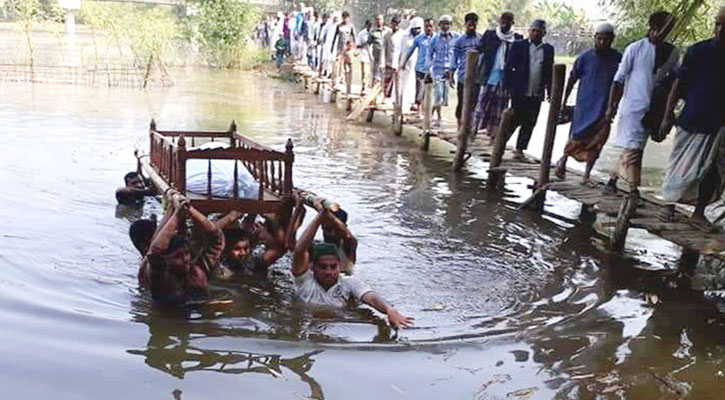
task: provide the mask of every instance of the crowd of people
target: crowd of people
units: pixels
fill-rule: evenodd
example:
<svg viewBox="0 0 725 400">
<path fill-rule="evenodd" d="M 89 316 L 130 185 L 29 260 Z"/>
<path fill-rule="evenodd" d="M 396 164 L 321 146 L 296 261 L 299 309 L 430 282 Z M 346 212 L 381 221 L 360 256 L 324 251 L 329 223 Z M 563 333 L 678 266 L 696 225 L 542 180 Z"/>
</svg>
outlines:
<svg viewBox="0 0 725 400">
<path fill-rule="evenodd" d="M 621 149 L 618 164 L 604 190 L 616 192 L 619 179 L 625 182 L 632 196 L 638 193 L 644 148 L 649 140 L 662 141 L 676 124 L 678 128 L 663 185 L 663 198 L 670 203 L 684 203 L 696 206 L 689 223 L 708 233 L 716 229 L 704 216 L 705 207 L 721 197 L 725 182 L 725 41 L 725 6 L 717 14 L 713 37 L 690 46 L 680 62 L 680 51 L 666 40 L 675 23 L 675 17 L 664 10 L 650 15 L 648 35 L 628 45 L 623 54 L 612 48 L 616 28 L 607 22 L 595 27 L 594 46 L 577 57 L 566 85 L 560 120 L 571 120 L 569 140 L 554 173 L 564 180 L 568 157 L 586 163 L 585 183 L 609 135 L 614 117 L 619 114 L 616 143 Z M 519 130 L 514 157 L 523 159 L 543 101 L 550 99 L 555 47 L 543 41 L 547 33 L 545 20 L 536 19 L 529 25 L 526 38 L 513 31 L 515 16 L 509 12 L 502 13 L 495 28 L 477 33 L 478 16 L 471 12 L 464 16 L 465 31 L 459 35 L 451 31 L 453 20 L 448 14 L 440 17 L 437 24 L 430 18 L 392 16 L 387 27 L 381 14 L 357 32 L 348 12 L 322 16 L 300 3 L 298 11 L 281 16 L 280 34 L 274 39 L 276 50 L 331 76 L 345 78 L 349 93 L 354 56 L 361 56 L 363 90 L 381 84 L 383 95 L 390 96 L 396 84 L 415 86 L 409 91 L 412 110 L 420 110 L 423 82 L 432 82 L 434 90 L 433 109 L 440 119 L 440 108 L 448 104 L 448 87 L 457 87 L 458 97 L 456 116 L 460 121 L 468 50 L 477 50 L 481 56 L 475 69 L 473 132 L 482 131 L 492 138 Z M 410 326 L 413 320 L 401 314 L 368 286 L 354 277 L 341 275 L 341 271 L 350 271 L 356 260 L 357 241 L 347 226 L 347 213 L 335 204 L 313 203 L 316 215 L 298 239 L 296 234 L 306 214 L 303 198 L 298 198 L 289 224 L 283 224 L 278 215 L 245 216 L 235 210 L 214 222 L 192 207 L 183 196 L 168 192 L 169 209 L 160 224 L 145 219 L 131 224 L 130 237 L 143 258 L 138 277 L 141 286 L 149 289 L 155 301 L 178 303 L 208 297 L 210 281 L 224 282 L 253 274 L 266 274 L 267 269 L 288 251 L 292 252 L 292 270 L 299 299 L 308 304 L 340 308 L 352 301 L 366 303 L 387 316 L 394 328 Z M 116 195 L 120 203 L 133 203 L 153 193 L 139 174 L 130 173 Z M 205 237 L 192 249 L 187 235 L 180 233 L 180 224 L 187 216 Z M 575 106 L 565 105 L 578 82 Z M 672 204 L 661 217 L 669 221 L 675 217 Z M 678 119 L 674 111 L 680 99 L 685 101 Z M 321 227 L 324 241 L 313 240 Z M 503 125 L 502 118 L 511 118 Z"/>
<path fill-rule="evenodd" d="M 725 6 L 717 14 L 714 37 L 689 47 L 682 61 L 679 49 L 667 41 L 677 18 L 667 11 L 654 12 L 649 19 L 649 30 L 643 38 L 628 45 L 622 53 L 614 49 L 615 29 L 611 23 L 600 23 L 594 31 L 594 46 L 577 57 L 566 85 L 559 121 L 571 121 L 570 138 L 555 171 L 559 178 L 564 179 L 568 157 L 586 163 L 583 183 L 590 183 L 590 174 L 609 136 L 614 117 L 618 114 L 616 144 L 621 150 L 619 160 L 605 191 L 616 193 L 619 181 L 633 194 L 638 194 L 644 147 L 649 140 L 662 141 L 676 123 L 678 130 L 663 187 L 663 196 L 667 201 L 696 205 L 690 223 L 708 232 L 714 228 L 704 217 L 704 207 L 720 198 L 725 182 L 722 130 L 725 119 L 723 104 L 723 58 L 722 25 L 725 12 Z M 456 88 L 457 100 L 455 115 L 460 129 L 466 71 L 466 53 L 475 49 L 481 56 L 475 69 L 472 128 L 473 136 L 484 131 L 491 141 L 500 133 L 508 140 L 518 130 L 513 158 L 522 161 L 538 119 L 542 102 L 550 100 L 555 48 L 544 41 L 547 31 L 547 22 L 537 18 L 530 23 L 525 37 L 514 31 L 515 15 L 510 12 L 502 12 L 495 27 L 478 33 L 479 16 L 472 12 L 464 15 L 462 33 L 452 32 L 453 18 L 449 15 L 423 19 L 411 11 L 385 19 L 381 14 L 365 22 L 357 33 L 348 12 L 321 15 L 301 2 L 295 11 L 278 15 L 280 63 L 286 50 L 297 63 L 306 63 L 323 76 L 346 82 L 347 94 L 351 92 L 352 66 L 355 54 L 360 57 L 362 93 L 380 83 L 385 98 L 400 102 L 414 112 L 421 112 L 424 82 L 432 82 L 434 125 L 441 125 L 441 107 L 448 106 L 448 88 Z M 674 112 L 679 100 L 685 100 L 684 109 L 676 121 Z M 577 89 L 575 106 L 566 105 L 576 85 Z M 674 220 L 674 208 L 669 206 L 663 220 Z M 510 119 L 506 125 L 501 123 L 506 114 Z"/>
</svg>

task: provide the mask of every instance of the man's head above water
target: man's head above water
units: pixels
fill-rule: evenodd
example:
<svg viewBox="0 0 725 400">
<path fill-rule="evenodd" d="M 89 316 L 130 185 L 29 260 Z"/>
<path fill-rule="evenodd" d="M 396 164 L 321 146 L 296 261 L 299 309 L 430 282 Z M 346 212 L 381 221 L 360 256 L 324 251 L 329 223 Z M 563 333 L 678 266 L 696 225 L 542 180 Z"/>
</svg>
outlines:
<svg viewBox="0 0 725 400">
<path fill-rule="evenodd" d="M 315 243 L 312 247 L 313 273 L 316 281 L 326 288 L 328 288 L 335 284 L 338 280 L 340 275 L 340 261 L 337 246 L 331 243 Z"/>
<path fill-rule="evenodd" d="M 321 225 L 323 234 L 324 241 L 327 243 L 331 243 L 339 246 L 341 241 L 343 238 L 340 230 L 335 228 L 334 222 L 328 220 L 324 220 Z M 347 212 L 342 209 L 340 209 L 331 213 L 345 225 L 347 225 L 348 216 Z"/>
<path fill-rule="evenodd" d="M 157 227 L 157 223 L 151 220 L 142 219 L 132 223 L 129 229 L 129 235 L 134 246 L 138 250 L 142 256 L 145 256 L 148 251 L 155 232 Z"/>
<path fill-rule="evenodd" d="M 246 230 L 236 228 L 225 232 L 226 240 L 226 246 L 225 259 L 227 263 L 233 266 L 237 266 L 242 264 L 249 259 L 252 252 L 252 237 Z"/>
</svg>

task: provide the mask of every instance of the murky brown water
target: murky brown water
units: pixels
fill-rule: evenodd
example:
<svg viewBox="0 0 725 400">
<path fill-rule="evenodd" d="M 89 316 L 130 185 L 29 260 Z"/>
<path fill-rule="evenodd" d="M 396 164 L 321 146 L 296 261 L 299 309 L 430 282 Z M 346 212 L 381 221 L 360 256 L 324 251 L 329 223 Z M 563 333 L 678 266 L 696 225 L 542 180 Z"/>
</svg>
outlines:
<svg viewBox="0 0 725 400">
<path fill-rule="evenodd" d="M 635 231 L 626 258 L 606 254 L 595 231 L 578 221 L 579 205 L 552 194 L 544 217 L 516 213 L 516 204 L 529 194 L 526 179 L 511 179 L 505 197 L 487 192 L 479 172 L 453 178 L 445 148 L 424 155 L 411 140 L 390 135 L 386 126 L 345 124 L 343 115 L 292 85 L 253 74 L 201 71 L 181 77 L 174 88 L 153 91 L 3 84 L 0 100 L 0 227 L 0 384 L 7 399 L 148 398 L 190 399 L 235 397 L 279 399 L 310 398 L 323 399 L 550 399 L 628 398 L 633 399 L 720 398 L 725 384 L 724 315 L 716 291 L 700 292 L 701 271 L 692 282 L 689 269 L 678 269 L 679 250 L 673 245 Z M 117 208 L 113 194 L 124 173 L 134 168 L 133 147 L 147 145 L 146 125 L 153 116 L 161 129 L 225 129 L 233 118 L 243 133 L 279 149 L 290 136 L 296 144 L 295 184 L 338 200 L 350 213 L 350 225 L 360 240 L 356 274 L 417 321 L 415 328 L 395 333 L 369 308 L 318 317 L 295 305 L 288 256 L 265 279 L 217 289 L 216 295 L 235 298 L 233 306 L 162 313 L 153 309 L 135 285 L 138 257 L 126 235 L 131 219 L 161 211 L 153 200 L 142 210 Z M 718 266 L 708 261 L 699 263 L 710 289 L 717 285 Z"/>
</svg>

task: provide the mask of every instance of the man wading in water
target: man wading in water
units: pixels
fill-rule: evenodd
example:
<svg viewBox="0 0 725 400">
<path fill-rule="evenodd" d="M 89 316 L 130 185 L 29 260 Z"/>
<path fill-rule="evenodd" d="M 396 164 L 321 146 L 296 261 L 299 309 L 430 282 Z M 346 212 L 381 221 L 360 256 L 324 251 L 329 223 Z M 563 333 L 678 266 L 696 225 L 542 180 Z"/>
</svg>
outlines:
<svg viewBox="0 0 725 400">
<path fill-rule="evenodd" d="M 354 277 L 340 277 L 340 259 L 336 245 L 329 243 L 312 243 L 317 230 L 323 222 L 329 222 L 334 217 L 329 210 L 323 210 L 311 222 L 297 243 L 293 255 L 292 272 L 295 278 L 296 291 L 299 298 L 307 304 L 340 308 L 344 307 L 353 299 L 369 305 L 388 316 L 389 323 L 395 329 L 412 326 L 413 318 L 404 316 L 373 291 L 370 287 Z"/>
</svg>

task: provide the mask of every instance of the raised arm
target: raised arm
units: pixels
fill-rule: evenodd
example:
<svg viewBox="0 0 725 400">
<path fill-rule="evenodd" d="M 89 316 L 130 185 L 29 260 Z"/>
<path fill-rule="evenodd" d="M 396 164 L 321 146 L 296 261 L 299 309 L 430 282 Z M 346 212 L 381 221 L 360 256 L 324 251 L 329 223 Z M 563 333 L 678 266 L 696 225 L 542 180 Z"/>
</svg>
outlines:
<svg viewBox="0 0 725 400">
<path fill-rule="evenodd" d="M 292 271 L 294 276 L 299 276 L 305 273 L 309 268 L 310 259 L 309 248 L 319 227 L 321 224 L 323 219 L 328 211 L 318 214 L 311 222 L 305 230 L 299 240 L 297 241 L 293 255 L 292 266 Z"/>
<path fill-rule="evenodd" d="M 294 251 L 296 243 L 296 235 L 297 231 L 301 225 L 304 220 L 306 214 L 306 210 L 302 198 L 298 196 L 296 202 L 295 209 L 286 232 L 285 239 L 285 248 L 291 251 Z"/>
<path fill-rule="evenodd" d="M 226 215 L 218 220 L 214 222 L 217 228 L 223 230 L 229 227 L 233 223 L 240 219 L 244 213 L 236 210 L 232 210 Z"/>
<path fill-rule="evenodd" d="M 388 304 L 383 298 L 373 291 L 371 291 L 364 294 L 361 299 L 363 303 L 370 305 L 378 311 L 388 316 L 388 319 L 391 326 L 396 329 L 412 326 L 414 318 L 405 316 L 403 315 L 393 307 Z"/>
<path fill-rule="evenodd" d="M 200 257 L 200 262 L 204 265 L 206 274 L 209 274 L 213 267 L 218 263 L 222 256 L 225 245 L 225 240 L 223 232 L 203 214 L 187 204 L 188 210 L 188 214 L 196 226 L 200 228 L 205 234 L 207 241 L 206 245 Z"/>
<path fill-rule="evenodd" d="M 152 242 L 148 250 L 148 254 L 161 254 L 165 252 L 169 245 L 173 237 L 177 235 L 179 221 L 183 216 L 183 207 L 177 199 L 177 196 L 172 194 L 169 198 L 170 200 L 170 209 L 166 214 L 153 238 Z"/>
</svg>

